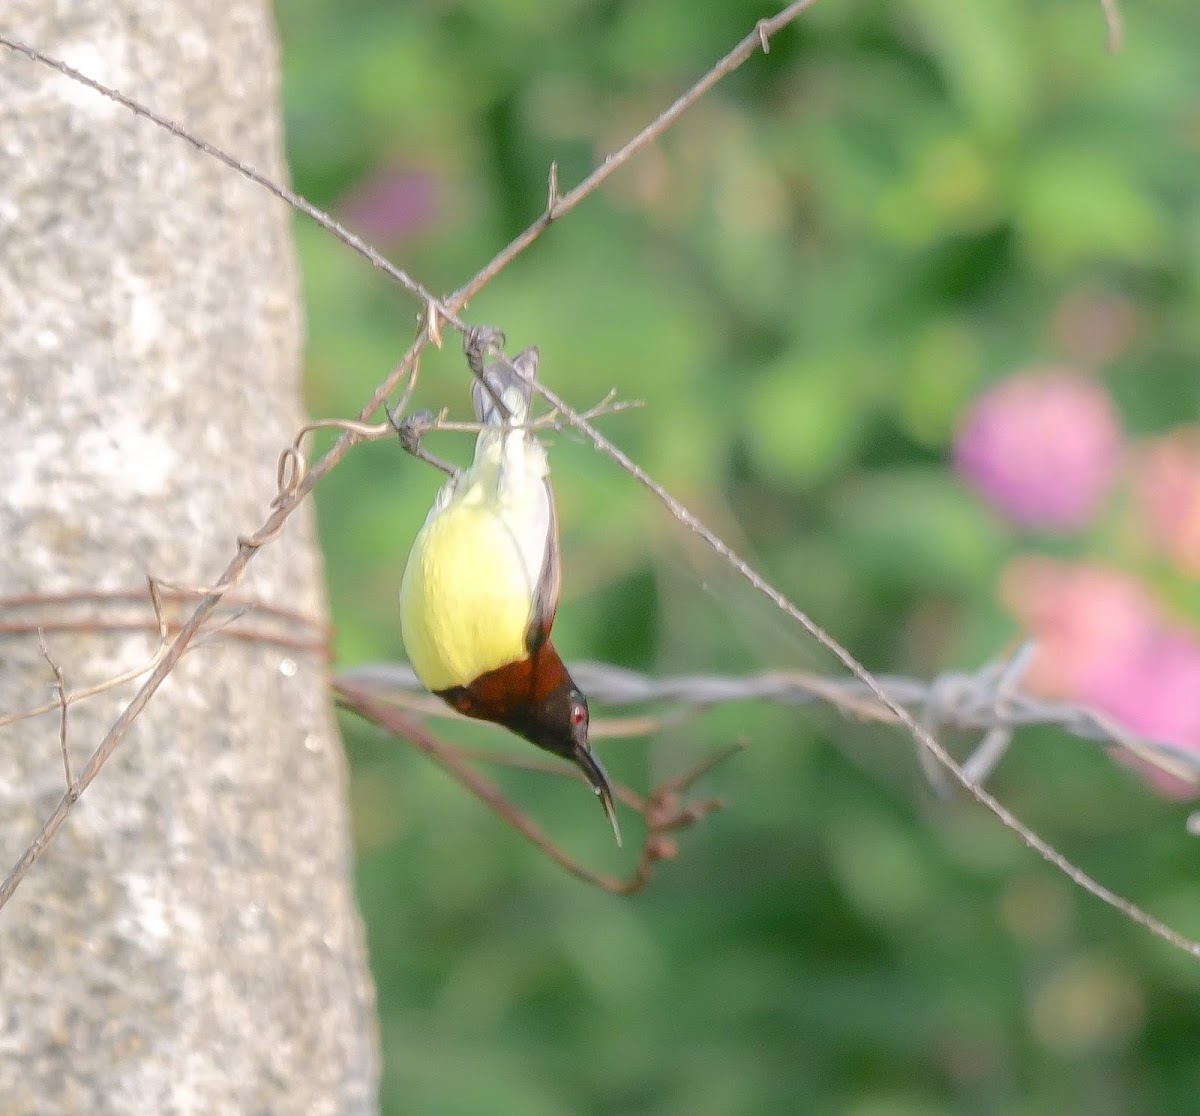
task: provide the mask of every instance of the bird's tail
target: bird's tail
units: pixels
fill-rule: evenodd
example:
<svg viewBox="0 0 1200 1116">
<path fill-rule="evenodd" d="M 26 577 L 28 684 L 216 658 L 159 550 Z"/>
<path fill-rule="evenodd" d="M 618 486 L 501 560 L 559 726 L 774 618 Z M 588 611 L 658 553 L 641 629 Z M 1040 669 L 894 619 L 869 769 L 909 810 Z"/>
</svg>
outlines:
<svg viewBox="0 0 1200 1116">
<path fill-rule="evenodd" d="M 488 425 L 524 424 L 529 417 L 534 379 L 538 368 L 539 352 L 535 346 L 523 350 L 510 361 L 502 353 L 484 363 L 472 387 L 472 398 L 477 421 Z"/>
</svg>

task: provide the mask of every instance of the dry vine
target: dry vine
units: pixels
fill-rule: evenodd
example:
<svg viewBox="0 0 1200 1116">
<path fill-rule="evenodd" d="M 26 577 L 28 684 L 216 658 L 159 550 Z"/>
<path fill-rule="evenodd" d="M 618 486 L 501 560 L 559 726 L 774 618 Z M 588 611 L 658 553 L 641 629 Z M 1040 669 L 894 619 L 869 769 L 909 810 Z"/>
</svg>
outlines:
<svg viewBox="0 0 1200 1116">
<path fill-rule="evenodd" d="M 307 470 L 297 441 L 281 458 L 278 490 L 267 518 L 255 535 L 239 539 L 235 555 L 156 662 L 144 683 L 72 781 L 53 813 L 0 886 L 0 908 L 5 904 L 147 703 L 225 596 L 237 583 L 258 549 L 274 540 L 292 511 L 355 445 L 386 432 L 385 426 L 370 426 L 368 421 L 403 382 L 399 411 L 406 408 L 418 375 L 420 355 L 427 344 L 440 345 L 443 322 L 462 332 L 466 327 L 458 316 L 463 306 L 554 222 L 571 211 L 636 154 L 659 136 L 710 88 L 760 50 L 768 51 L 770 39 L 815 2 L 799 0 L 757 26 L 683 95 L 565 196 L 559 192 L 557 167 L 551 166 L 546 207 L 543 214 L 452 296 L 439 302 L 421 285 L 309 203 L 180 126 L 29 45 L 0 35 L 0 43 L 89 87 L 155 123 L 273 193 L 320 224 L 421 300 L 424 308 L 417 337 L 352 422 L 339 423 L 343 432 L 331 449 Z M 904 726 L 930 757 L 978 802 L 1077 885 L 1181 950 L 1200 957 L 1200 946 L 1091 878 L 1009 812 L 942 748 L 928 729 L 847 651 L 784 596 L 588 421 L 540 383 L 536 388 L 552 407 L 554 419 L 571 425 L 655 495 L 671 515 L 699 537 L 766 598 L 833 653 L 879 705 Z M 628 883 L 592 877 L 572 863 L 562 866 L 611 890 L 627 891 L 643 885 L 655 858 L 669 850 L 662 833 L 695 818 L 677 809 L 678 793 L 699 774 L 690 774 L 644 804 L 653 840 L 644 848 L 636 875 Z M 495 790 L 417 724 L 404 720 L 403 734 L 487 801 Z M 1119 44 L 1121 29 L 1115 0 L 1101 0 L 1112 47 Z M 528 818 L 520 823 L 512 821 L 535 841 Z"/>
<path fill-rule="evenodd" d="M 377 696 L 370 684 L 358 684 L 344 677 L 337 686 L 339 701 L 362 716 L 416 747 L 561 867 L 580 880 L 616 894 L 635 894 L 650 882 L 656 863 L 674 858 L 678 849 L 671 834 L 692 825 L 723 805 L 718 798 L 685 804 L 682 795 L 713 767 L 737 752 L 740 744 L 703 760 L 681 775 L 663 782 L 645 798 L 622 784 L 614 784 L 614 793 L 621 803 L 641 815 L 646 823 L 646 832 L 633 873 L 624 880 L 589 870 L 549 838 L 527 814 L 517 808 L 494 784 L 474 768 L 471 762 L 489 758 L 441 741 L 403 709 Z M 532 759 L 511 765 L 573 779 L 577 777 L 572 769 Z"/>
</svg>

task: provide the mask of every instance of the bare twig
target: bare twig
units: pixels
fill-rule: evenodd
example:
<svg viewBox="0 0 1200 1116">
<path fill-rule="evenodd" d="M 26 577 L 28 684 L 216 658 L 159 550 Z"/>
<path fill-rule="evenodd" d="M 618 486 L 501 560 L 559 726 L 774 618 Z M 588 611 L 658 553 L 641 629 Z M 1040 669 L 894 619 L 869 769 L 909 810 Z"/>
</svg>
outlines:
<svg viewBox="0 0 1200 1116">
<path fill-rule="evenodd" d="M 406 740 L 441 767 L 498 816 L 572 876 L 614 894 L 635 894 L 649 883 L 657 863 L 674 858 L 679 848 L 670 833 L 689 827 L 722 806 L 716 799 L 685 804 L 682 797 L 701 777 L 740 748 L 740 744 L 704 759 L 685 773 L 660 785 L 646 799 L 618 783 L 613 790 L 622 803 L 641 814 L 646 821 L 646 834 L 633 872 L 626 880 L 591 870 L 560 847 L 523 811 L 516 807 L 492 782 L 476 770 L 471 761 L 483 758 L 494 763 L 500 757 L 486 756 L 441 741 L 405 711 L 377 697 L 369 686 L 361 687 L 349 682 L 338 687 L 340 703 L 399 738 Z M 512 764 L 548 773 L 578 777 L 560 764 L 557 769 L 541 760 L 517 761 Z"/>
<path fill-rule="evenodd" d="M 1124 36 L 1123 21 L 1117 0 L 1100 0 L 1101 6 L 1104 16 L 1107 29 L 1107 45 L 1110 52 L 1117 53 L 1123 46 Z"/>
<path fill-rule="evenodd" d="M 160 644 L 153 657 L 145 664 L 111 677 L 84 689 L 69 693 L 64 693 L 62 673 L 50 657 L 44 641 L 43 632 L 49 625 L 39 625 L 39 641 L 43 654 L 55 674 L 59 687 L 59 698 L 55 701 L 0 717 L 0 727 L 43 714 L 61 705 L 64 717 L 68 706 L 113 689 L 138 678 L 154 668 L 166 652 L 168 629 L 158 584 L 152 577 L 148 581 L 148 589 L 158 628 Z M 105 630 L 112 630 L 112 626 L 108 625 Z M 68 777 L 68 787 L 73 781 Z"/>
<path fill-rule="evenodd" d="M 69 794 L 76 790 L 72 774 L 68 742 L 69 706 L 65 677 L 61 668 L 51 655 L 45 641 L 43 633 L 39 630 L 39 645 L 43 656 L 55 677 L 55 685 L 60 711 L 59 743 L 66 787 Z"/>
<path fill-rule="evenodd" d="M 407 432 L 419 440 L 432 433 L 466 433 L 477 434 L 486 428 L 485 424 L 477 422 L 449 420 L 447 407 L 438 413 L 420 412 L 409 416 L 407 420 Z M 614 391 L 610 391 L 600 402 L 579 414 L 589 420 L 640 408 L 645 405 L 643 400 L 616 400 Z M 552 410 L 525 424 L 509 423 L 506 428 L 514 430 L 544 431 L 549 430 L 562 431 L 563 423 L 557 411 Z M 379 428 L 371 427 L 372 432 L 380 428 L 388 434 L 395 434 L 395 424 L 388 423 Z"/>
</svg>

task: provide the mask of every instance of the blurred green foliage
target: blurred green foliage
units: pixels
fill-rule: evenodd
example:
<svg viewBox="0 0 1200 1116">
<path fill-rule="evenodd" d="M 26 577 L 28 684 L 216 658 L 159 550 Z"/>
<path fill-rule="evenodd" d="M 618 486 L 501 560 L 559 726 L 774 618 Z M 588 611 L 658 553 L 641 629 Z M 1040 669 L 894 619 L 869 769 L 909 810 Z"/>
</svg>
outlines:
<svg viewBox="0 0 1200 1116">
<path fill-rule="evenodd" d="M 1127 46 L 1110 57 L 1099 5 L 1087 0 L 823 0 L 501 275 L 468 309 L 471 321 L 501 325 L 515 347 L 539 344 L 545 381 L 582 408 L 614 388 L 648 407 L 604 422 L 608 433 L 873 668 L 917 675 L 980 664 L 1018 635 L 996 601 L 996 577 L 1011 556 L 1039 545 L 997 521 L 948 469 L 947 449 L 963 405 L 989 381 L 1033 361 L 1058 360 L 1101 370 L 1134 432 L 1153 432 L 1200 411 L 1200 12 L 1190 0 L 1128 6 Z M 1200 1096 L 1200 968 L 1073 889 L 974 806 L 936 800 L 917 777 L 911 741 L 816 711 L 743 706 L 715 712 L 684 732 L 604 746 L 613 774 L 642 786 L 735 737 L 753 746 L 706 781 L 730 808 L 682 839 L 682 854 L 634 901 L 596 893 L 564 875 L 413 753 L 347 720 L 361 897 L 381 1004 L 385 1112 L 445 1116 L 608 1113 L 694 1116 L 807 1112 L 877 1116 L 1193 1112 Z M 551 160 L 567 189 L 722 55 L 769 7 L 740 0 L 425 0 L 280 0 L 290 157 L 298 189 L 336 212 L 363 182 L 390 172 L 432 184 L 410 228 L 379 246 L 433 290 L 453 290 L 541 211 Z M 644 670 L 753 670 L 821 663 L 803 637 L 687 541 L 612 463 L 564 434 L 552 450 L 567 572 L 555 638 L 567 657 L 599 657 Z M 1050 732 L 1023 736 L 995 780 L 996 793 L 1082 865 L 1195 935 L 1200 933 L 1195 839 L 1184 835 L 1182 808 L 1160 801 L 1094 749 Z M 401 657 L 395 598 L 406 554 L 440 479 L 384 443 L 358 450 L 317 492 L 341 663 Z M 351 416 L 412 339 L 415 306 L 329 236 L 298 224 L 311 326 L 307 385 L 313 414 Z M 500 783 L 570 849 L 608 871 L 629 867 L 586 793 L 567 783 L 501 770 Z M 467 373 L 454 345 L 425 359 L 417 405 L 468 411 Z M 1117 297 L 1132 325 L 1102 352 L 1071 325 L 1070 307 Z M 1134 543 L 1104 535 L 1056 550 L 1122 557 Z M 463 737 L 521 749 L 485 727 L 466 726 Z M 471 446 L 448 435 L 435 451 L 464 460 Z"/>
</svg>

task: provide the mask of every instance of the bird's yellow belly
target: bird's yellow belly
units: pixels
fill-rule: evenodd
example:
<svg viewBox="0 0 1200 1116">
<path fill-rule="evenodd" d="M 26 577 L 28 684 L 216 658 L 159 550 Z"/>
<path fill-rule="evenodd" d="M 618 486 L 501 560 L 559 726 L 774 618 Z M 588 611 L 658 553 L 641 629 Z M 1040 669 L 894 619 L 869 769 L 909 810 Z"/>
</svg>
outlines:
<svg viewBox="0 0 1200 1116">
<path fill-rule="evenodd" d="M 471 683 L 482 674 L 527 657 L 526 637 L 531 615 L 534 587 L 526 562 L 510 528 L 497 513 L 472 504 L 453 503 L 428 522 L 417 537 L 409 558 L 400 589 L 402 638 L 410 661 L 421 683 L 433 692 Z"/>
</svg>

